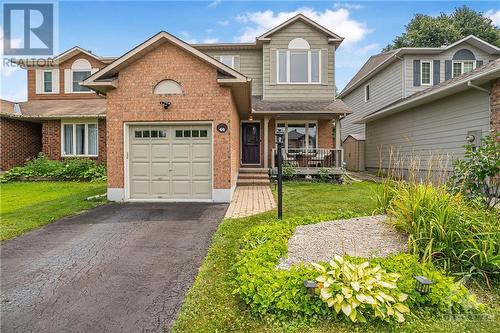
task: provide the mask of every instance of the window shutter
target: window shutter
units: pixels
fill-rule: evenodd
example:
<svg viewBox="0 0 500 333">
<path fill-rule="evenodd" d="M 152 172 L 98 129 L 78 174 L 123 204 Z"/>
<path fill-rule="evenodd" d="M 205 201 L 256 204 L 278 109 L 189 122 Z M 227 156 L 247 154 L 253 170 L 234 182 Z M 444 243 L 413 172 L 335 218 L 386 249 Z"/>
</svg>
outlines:
<svg viewBox="0 0 500 333">
<path fill-rule="evenodd" d="M 276 85 L 277 79 L 277 69 L 276 65 L 277 53 L 277 49 L 270 49 L 270 84 L 272 85 Z"/>
<path fill-rule="evenodd" d="M 60 73 L 59 69 L 55 69 L 53 70 L 52 71 L 52 82 L 53 92 L 55 93 L 59 93 L 60 74 Z"/>
<path fill-rule="evenodd" d="M 72 82 L 71 73 L 71 69 L 65 69 L 64 72 L 64 92 L 67 93 L 71 93 L 72 91 Z"/>
<path fill-rule="evenodd" d="M 476 63 L 476 67 L 479 67 L 483 65 L 483 61 L 481 60 L 477 60 Z"/>
<path fill-rule="evenodd" d="M 420 74 L 420 60 L 414 60 L 413 63 L 413 85 L 416 86 L 420 86 L 421 81 Z"/>
<path fill-rule="evenodd" d="M 240 57 L 239 55 L 235 55 L 234 58 L 234 68 L 236 71 L 240 71 Z"/>
<path fill-rule="evenodd" d="M 43 90 L 42 72 L 43 71 L 39 69 L 35 69 L 35 90 L 36 94 L 41 94 Z"/>
<path fill-rule="evenodd" d="M 452 60 L 445 60 L 445 80 L 448 80 L 452 78 Z"/>
<path fill-rule="evenodd" d="M 328 54 L 328 49 L 324 48 L 325 49 L 321 49 L 321 84 L 324 85 L 328 85 L 328 59 L 329 61 Z"/>
<path fill-rule="evenodd" d="M 433 85 L 436 85 L 440 83 L 440 60 L 433 60 Z"/>
</svg>

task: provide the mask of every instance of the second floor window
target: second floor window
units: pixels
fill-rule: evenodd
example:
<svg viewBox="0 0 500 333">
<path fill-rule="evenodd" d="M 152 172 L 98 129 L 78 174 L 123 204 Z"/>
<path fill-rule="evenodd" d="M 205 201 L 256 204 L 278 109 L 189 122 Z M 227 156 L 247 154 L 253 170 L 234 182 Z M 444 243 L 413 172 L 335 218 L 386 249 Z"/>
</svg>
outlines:
<svg viewBox="0 0 500 333">
<path fill-rule="evenodd" d="M 219 57 L 219 61 L 224 64 L 234 69 L 235 68 L 234 63 L 234 56 L 230 55 L 222 55 Z"/>
<path fill-rule="evenodd" d="M 320 50 L 277 50 L 277 72 L 278 83 L 320 83 Z"/>
<path fill-rule="evenodd" d="M 431 62 L 429 61 L 422 61 L 421 64 L 421 85 L 430 85 L 431 83 Z"/>
<path fill-rule="evenodd" d="M 72 86 L 73 92 L 88 92 L 91 90 L 88 88 L 80 85 L 79 83 L 91 75 L 91 71 L 79 71 L 73 70 L 72 75 Z"/>
<path fill-rule="evenodd" d="M 459 76 L 465 73 L 472 71 L 474 68 L 474 61 L 453 61 L 453 77 Z"/>
<path fill-rule="evenodd" d="M 53 78 L 53 74 L 52 71 L 44 71 L 43 74 L 43 92 L 52 92 L 53 90 L 52 82 Z"/>
<path fill-rule="evenodd" d="M 367 85 L 365 87 L 365 102 L 370 100 L 370 87 L 371 86 Z"/>
</svg>

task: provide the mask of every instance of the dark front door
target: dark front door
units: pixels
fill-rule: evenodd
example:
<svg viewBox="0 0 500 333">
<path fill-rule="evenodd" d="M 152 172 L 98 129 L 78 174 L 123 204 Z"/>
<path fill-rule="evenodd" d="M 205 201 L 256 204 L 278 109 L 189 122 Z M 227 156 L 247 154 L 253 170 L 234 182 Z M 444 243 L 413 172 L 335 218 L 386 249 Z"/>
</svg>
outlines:
<svg viewBox="0 0 500 333">
<path fill-rule="evenodd" d="M 242 123 L 242 164 L 260 164 L 260 123 Z"/>
</svg>

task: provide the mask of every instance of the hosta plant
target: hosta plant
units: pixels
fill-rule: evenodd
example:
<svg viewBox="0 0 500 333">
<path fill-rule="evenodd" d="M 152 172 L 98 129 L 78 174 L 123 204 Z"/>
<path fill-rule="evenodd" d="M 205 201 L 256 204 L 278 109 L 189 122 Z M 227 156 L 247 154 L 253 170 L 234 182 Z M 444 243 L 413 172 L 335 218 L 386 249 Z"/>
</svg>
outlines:
<svg viewBox="0 0 500 333">
<path fill-rule="evenodd" d="M 368 317 L 373 317 L 388 321 L 395 319 L 399 322 L 405 321 L 404 314 L 410 311 L 404 303 L 408 296 L 398 290 L 397 285 L 399 274 L 387 272 L 378 265 L 373 267 L 367 262 L 355 264 L 348 261 L 339 256 L 335 256 L 327 265 L 313 263 L 314 268 L 321 273 L 316 279 L 318 285 L 317 292 L 322 300 L 338 314 L 342 313 L 353 322 L 366 322 Z"/>
</svg>

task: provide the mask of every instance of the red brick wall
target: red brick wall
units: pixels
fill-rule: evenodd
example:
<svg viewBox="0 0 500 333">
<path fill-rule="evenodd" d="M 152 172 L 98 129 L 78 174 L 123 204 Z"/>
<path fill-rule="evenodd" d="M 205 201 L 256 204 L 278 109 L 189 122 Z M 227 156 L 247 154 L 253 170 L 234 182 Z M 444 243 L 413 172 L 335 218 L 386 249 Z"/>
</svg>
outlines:
<svg viewBox="0 0 500 333">
<path fill-rule="evenodd" d="M 0 170 L 5 171 L 15 166 L 19 166 L 24 165 L 26 161 L 33 158 L 42 150 L 41 139 L 41 124 L 1 117 L 0 120 Z"/>
<path fill-rule="evenodd" d="M 61 151 L 61 120 L 45 120 L 42 127 L 43 139 L 42 137 L 43 152 L 47 158 L 55 160 L 62 160 Z M 98 157 L 89 157 L 99 163 L 106 163 L 106 119 L 98 119 Z"/>
<path fill-rule="evenodd" d="M 110 91 L 107 96 L 107 102 L 108 188 L 124 188 L 124 176 L 123 157 L 124 149 L 123 134 L 124 122 L 157 121 L 211 121 L 214 127 L 213 140 L 214 172 L 213 187 L 217 189 L 230 189 L 236 169 L 231 162 L 233 154 L 231 150 L 233 133 L 237 127 L 232 125 L 237 119 L 233 114 L 236 110 L 231 95 L 230 88 L 220 86 L 217 82 L 217 73 L 216 69 L 182 49 L 166 42 L 119 72 L 118 88 Z M 164 97 L 153 94 L 153 89 L 156 84 L 165 79 L 171 79 L 181 83 L 184 94 Z M 215 127 L 219 122 L 228 124 L 229 131 L 222 133 L 217 132 Z M 168 110 L 164 110 L 159 102 L 166 99 L 172 103 Z"/>
<path fill-rule="evenodd" d="M 494 133 L 500 133 L 500 79 L 497 79 L 493 84 L 491 88 L 490 99 L 491 106 L 490 125 L 491 131 Z M 497 139 L 500 140 L 500 136 L 497 136 Z"/>
<path fill-rule="evenodd" d="M 335 148 L 335 144 L 333 138 L 333 129 L 332 120 L 319 120 L 318 123 L 318 148 Z"/>
</svg>

